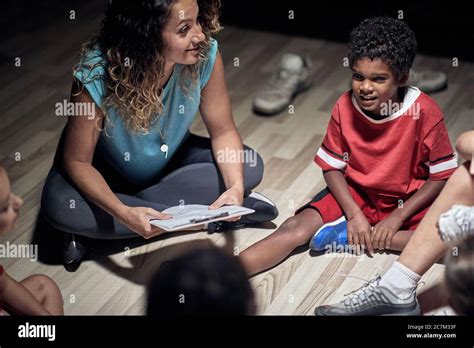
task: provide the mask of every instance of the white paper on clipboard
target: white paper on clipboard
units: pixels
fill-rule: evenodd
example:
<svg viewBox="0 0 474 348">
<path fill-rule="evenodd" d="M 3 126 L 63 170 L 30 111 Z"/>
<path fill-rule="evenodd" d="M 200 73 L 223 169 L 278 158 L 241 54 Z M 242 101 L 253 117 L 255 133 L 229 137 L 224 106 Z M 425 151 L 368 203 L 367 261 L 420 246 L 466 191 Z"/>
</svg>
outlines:
<svg viewBox="0 0 474 348">
<path fill-rule="evenodd" d="M 246 215 L 255 212 L 254 210 L 240 206 L 232 205 L 227 205 L 213 210 L 209 210 L 209 206 L 205 205 L 192 204 L 190 205 L 183 205 L 171 207 L 161 212 L 163 213 L 173 215 L 173 218 L 167 220 L 151 219 L 150 223 L 167 231 L 172 231 L 181 230 L 211 222 L 222 220 L 234 217 Z"/>
</svg>

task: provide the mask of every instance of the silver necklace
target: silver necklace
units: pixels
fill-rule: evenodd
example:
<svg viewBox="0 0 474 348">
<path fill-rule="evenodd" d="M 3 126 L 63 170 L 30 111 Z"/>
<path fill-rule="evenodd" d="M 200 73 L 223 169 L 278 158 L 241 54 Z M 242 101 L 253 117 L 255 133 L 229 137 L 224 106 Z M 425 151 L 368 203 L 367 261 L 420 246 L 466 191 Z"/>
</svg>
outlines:
<svg viewBox="0 0 474 348">
<path fill-rule="evenodd" d="M 168 154 L 169 147 L 166 143 L 166 138 L 164 134 L 161 130 L 161 128 L 159 124 L 158 125 L 158 129 L 162 142 L 162 144 L 160 148 L 161 152 L 165 154 L 165 158 L 167 158 Z M 164 126 L 165 132 L 167 126 L 169 114 L 166 117 L 165 128 Z"/>
<path fill-rule="evenodd" d="M 166 138 L 164 133 L 166 130 L 168 122 L 169 114 L 166 114 L 166 121 L 164 127 L 164 132 L 162 132 L 161 129 L 160 125 L 158 123 L 158 129 L 162 142 L 162 144 L 160 148 L 161 152 L 165 154 L 165 158 L 167 158 L 169 149 L 169 147 L 166 143 Z M 170 79 L 172 78 L 174 71 L 174 66 L 171 74 L 169 78 Z M 164 113 L 164 109 L 162 112 Z M 169 83 L 169 79 L 168 82 L 166 83 Z"/>
</svg>

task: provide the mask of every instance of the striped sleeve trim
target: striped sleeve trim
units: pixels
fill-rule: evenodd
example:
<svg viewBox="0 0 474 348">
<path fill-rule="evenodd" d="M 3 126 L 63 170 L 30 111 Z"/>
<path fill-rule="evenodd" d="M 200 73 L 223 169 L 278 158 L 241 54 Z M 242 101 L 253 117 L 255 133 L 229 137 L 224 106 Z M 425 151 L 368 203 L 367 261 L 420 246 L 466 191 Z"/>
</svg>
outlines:
<svg viewBox="0 0 474 348">
<path fill-rule="evenodd" d="M 343 160 L 344 156 L 341 154 L 339 154 L 335 152 L 330 149 L 323 143 L 322 142 L 321 147 L 326 153 L 327 153 L 334 156 L 335 157 L 337 157 Z"/>
<path fill-rule="evenodd" d="M 453 153 L 446 156 L 441 157 L 437 159 L 430 161 L 430 165 L 433 165 L 439 162 L 443 162 L 449 159 L 456 158 L 456 154 L 454 153 Z"/>
<path fill-rule="evenodd" d="M 434 174 L 438 173 L 458 167 L 458 162 L 456 157 L 455 157 L 448 160 L 440 163 L 434 164 L 430 164 L 429 166 L 429 170 L 430 174 Z"/>
<path fill-rule="evenodd" d="M 331 156 L 331 155 L 326 152 L 322 147 L 320 147 L 317 152 L 317 156 L 330 166 L 337 169 L 343 169 L 345 168 L 347 164 L 343 161 Z"/>
</svg>

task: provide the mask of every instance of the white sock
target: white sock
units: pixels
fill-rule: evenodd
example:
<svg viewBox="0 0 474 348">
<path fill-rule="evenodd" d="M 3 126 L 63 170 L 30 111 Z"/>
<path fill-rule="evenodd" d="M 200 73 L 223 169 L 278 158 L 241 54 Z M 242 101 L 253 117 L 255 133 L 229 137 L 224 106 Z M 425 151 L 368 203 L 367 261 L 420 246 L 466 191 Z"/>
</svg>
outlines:
<svg viewBox="0 0 474 348">
<path fill-rule="evenodd" d="M 421 278 L 421 276 L 416 273 L 412 271 L 402 264 L 400 262 L 396 261 L 381 278 L 379 285 L 387 288 L 391 291 L 401 299 L 406 299 L 410 297 L 417 286 Z"/>
</svg>

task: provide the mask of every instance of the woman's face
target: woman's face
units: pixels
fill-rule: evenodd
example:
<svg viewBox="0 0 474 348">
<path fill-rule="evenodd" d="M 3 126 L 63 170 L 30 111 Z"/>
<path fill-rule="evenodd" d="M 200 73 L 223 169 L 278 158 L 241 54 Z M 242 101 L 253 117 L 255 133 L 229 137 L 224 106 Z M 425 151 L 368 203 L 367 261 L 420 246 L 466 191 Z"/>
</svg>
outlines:
<svg viewBox="0 0 474 348">
<path fill-rule="evenodd" d="M 178 0 L 172 7 L 170 17 L 163 31 L 163 36 L 165 44 L 165 58 L 168 63 L 188 65 L 194 64 L 198 61 L 200 52 L 200 44 L 204 41 L 205 37 L 203 33 L 200 25 L 197 20 L 199 12 L 199 8 L 196 0 Z"/>
<path fill-rule="evenodd" d="M 19 214 L 19 210 L 23 203 L 22 199 L 11 192 L 10 183 L 7 175 L 5 171 L 0 168 L 0 234 L 7 232 L 15 228 L 18 221 Z"/>
</svg>

